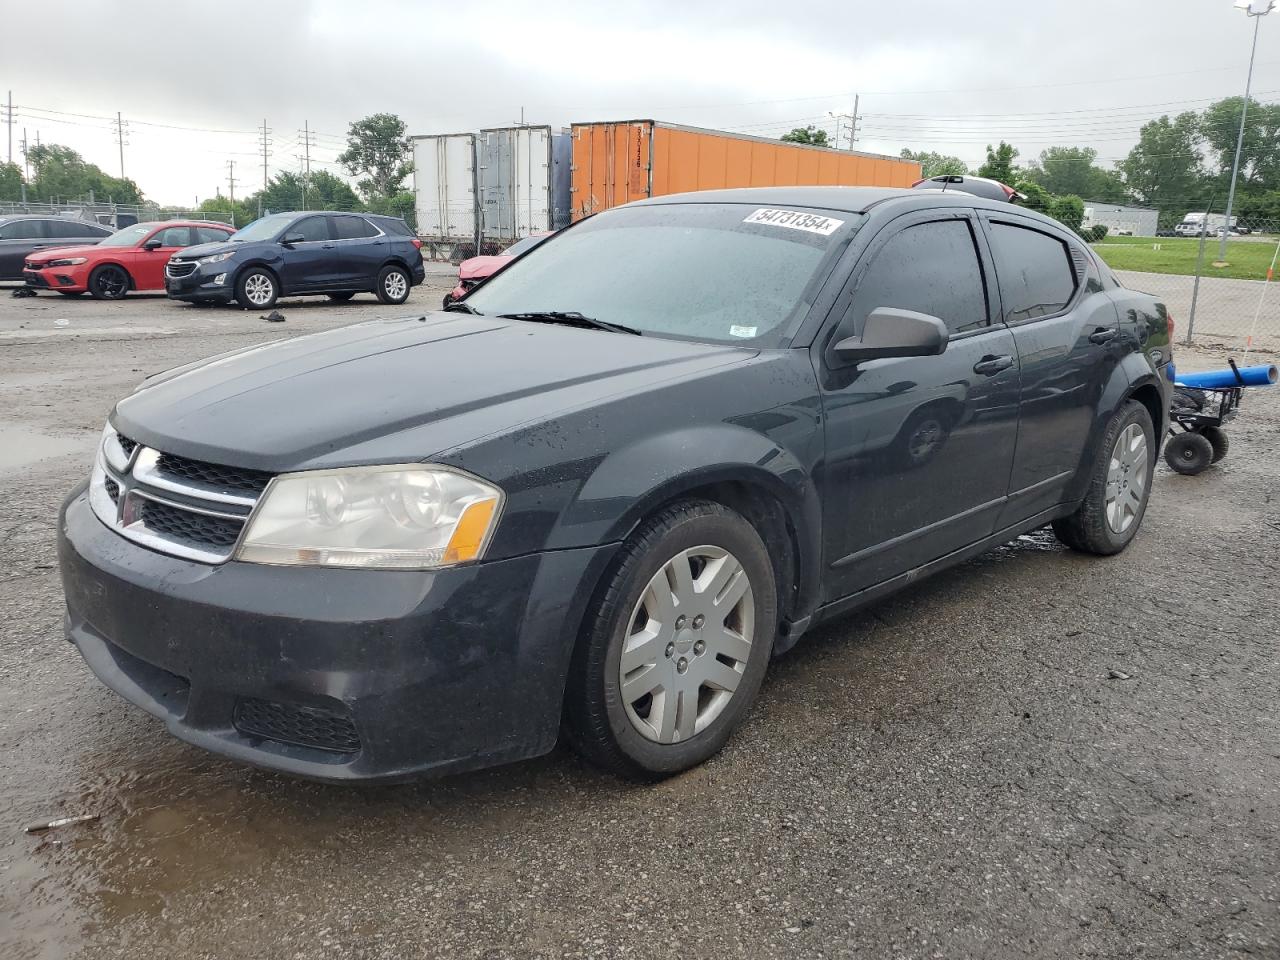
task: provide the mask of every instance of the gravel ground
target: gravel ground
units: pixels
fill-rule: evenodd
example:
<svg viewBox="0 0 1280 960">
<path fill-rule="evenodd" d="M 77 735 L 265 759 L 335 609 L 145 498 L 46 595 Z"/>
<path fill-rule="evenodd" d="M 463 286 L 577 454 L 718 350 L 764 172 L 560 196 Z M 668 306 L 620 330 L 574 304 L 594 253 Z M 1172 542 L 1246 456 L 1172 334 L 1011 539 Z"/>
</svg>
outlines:
<svg viewBox="0 0 1280 960">
<path fill-rule="evenodd" d="M 13 959 L 102 958 L 735 957 L 1020 958 L 1280 956 L 1280 685 L 1275 607 L 1280 560 L 1280 390 L 1250 396 L 1226 461 L 1195 479 L 1159 467 L 1147 522 L 1129 552 L 1105 561 L 1067 553 L 1042 531 L 814 633 L 773 667 L 751 719 L 719 758 L 654 788 L 626 785 L 595 772 L 563 750 L 533 762 L 443 781 L 370 789 L 319 786 L 249 769 L 185 746 L 98 683 L 63 639 L 53 540 L 57 503 L 83 474 L 109 405 L 148 373 L 222 350 L 383 314 L 377 303 L 284 302 L 285 324 L 266 324 L 252 314 L 138 298 L 106 304 L 42 298 L 0 301 L 0 490 L 0 617 L 0 956 Z M 90 812 L 101 820 L 29 837 L 24 823 Z M 441 272 L 404 310 L 434 307 L 449 281 Z M 1223 354 L 1181 351 L 1183 367 L 1220 365 Z"/>
</svg>

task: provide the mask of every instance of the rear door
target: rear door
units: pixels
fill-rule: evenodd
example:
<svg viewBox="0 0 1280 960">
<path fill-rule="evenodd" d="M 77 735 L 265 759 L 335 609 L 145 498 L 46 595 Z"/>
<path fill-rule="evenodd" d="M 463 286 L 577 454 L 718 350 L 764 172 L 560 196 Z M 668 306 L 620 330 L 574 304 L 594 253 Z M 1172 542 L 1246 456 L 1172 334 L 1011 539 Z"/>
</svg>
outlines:
<svg viewBox="0 0 1280 960">
<path fill-rule="evenodd" d="M 331 232 L 330 218 L 324 215 L 313 215 L 299 219 L 284 232 L 285 236 L 298 235 L 301 239 L 293 244 L 280 246 L 283 264 L 282 277 L 283 292 L 289 293 L 328 288 L 332 285 L 336 267 L 335 245 Z"/>
<path fill-rule="evenodd" d="M 376 282 L 377 274 L 389 248 L 387 239 L 375 225 L 364 217 L 352 214 L 332 216 L 335 238 L 335 252 L 334 283 L 343 287 L 355 289 L 372 289 Z"/>
<path fill-rule="evenodd" d="M 191 228 L 187 226 L 172 226 L 157 229 L 132 253 L 133 261 L 130 267 L 136 288 L 140 290 L 158 290 L 164 287 L 164 266 L 171 256 L 179 250 L 192 245 L 193 239 Z M 157 247 L 148 250 L 149 244 L 158 243 Z"/>
<path fill-rule="evenodd" d="M 1021 368 L 1020 420 L 1010 485 L 1010 499 L 1001 523 L 1012 524 L 1051 508 L 1064 500 L 1065 488 L 1087 461 L 1096 412 L 1103 389 L 1124 351 L 1114 304 L 1095 275 L 1090 276 L 1091 259 L 1077 240 L 1052 225 L 1021 215 L 983 213 L 981 217 L 992 251 L 1000 291 L 1003 321 L 1012 330 Z"/>
<path fill-rule="evenodd" d="M 884 227 L 863 255 L 834 311 L 836 320 L 814 344 L 825 418 L 827 459 L 822 478 L 827 602 L 850 595 L 989 536 L 1007 492 L 1017 430 L 1018 371 L 1013 336 L 995 314 L 994 282 L 972 211 L 949 208 L 901 217 Z M 947 324 L 951 338 L 940 356 L 882 359 L 844 366 L 829 348 L 836 339 L 860 333 L 867 314 L 879 307 L 895 307 L 937 316 Z"/>
<path fill-rule="evenodd" d="M 42 249 L 50 245 L 51 241 L 47 239 L 44 227 L 44 220 L 22 219 L 0 224 L 0 280 L 22 280 L 23 264 L 28 254 L 38 249 Z"/>
</svg>

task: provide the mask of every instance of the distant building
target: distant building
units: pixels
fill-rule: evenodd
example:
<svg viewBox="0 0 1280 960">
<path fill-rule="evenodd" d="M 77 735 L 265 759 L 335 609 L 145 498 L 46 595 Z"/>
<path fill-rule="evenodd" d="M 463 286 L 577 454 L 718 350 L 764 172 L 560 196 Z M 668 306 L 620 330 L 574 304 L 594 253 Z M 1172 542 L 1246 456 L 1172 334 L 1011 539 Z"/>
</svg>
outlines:
<svg viewBox="0 0 1280 960">
<path fill-rule="evenodd" d="M 1105 225 L 1110 235 L 1156 236 L 1158 227 L 1159 211 L 1155 209 L 1127 206 L 1098 201 L 1086 201 L 1082 226 Z"/>
</svg>

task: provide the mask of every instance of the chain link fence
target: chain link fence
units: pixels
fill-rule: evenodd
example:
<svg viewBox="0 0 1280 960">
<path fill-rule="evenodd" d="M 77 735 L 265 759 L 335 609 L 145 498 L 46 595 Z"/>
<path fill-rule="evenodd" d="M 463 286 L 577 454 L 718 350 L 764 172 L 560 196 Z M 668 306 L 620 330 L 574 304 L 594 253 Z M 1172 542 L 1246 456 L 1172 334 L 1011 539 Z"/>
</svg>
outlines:
<svg viewBox="0 0 1280 960">
<path fill-rule="evenodd" d="M 119 228 L 142 222 L 181 219 L 197 219 L 231 223 L 231 215 L 227 213 L 197 213 L 189 208 L 177 207 L 163 207 L 152 204 L 121 204 L 85 200 L 50 203 L 12 201 L 0 201 L 0 215 L 11 214 L 40 214 L 75 219 L 92 220 L 102 224 Z"/>
</svg>

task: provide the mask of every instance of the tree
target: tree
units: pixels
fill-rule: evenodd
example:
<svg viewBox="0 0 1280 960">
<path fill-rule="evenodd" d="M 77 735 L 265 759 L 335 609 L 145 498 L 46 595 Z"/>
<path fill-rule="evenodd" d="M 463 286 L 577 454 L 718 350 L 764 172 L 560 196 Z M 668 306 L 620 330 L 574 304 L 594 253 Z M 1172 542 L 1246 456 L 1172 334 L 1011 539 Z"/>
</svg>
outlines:
<svg viewBox="0 0 1280 960">
<path fill-rule="evenodd" d="M 1096 150 L 1088 147 L 1051 147 L 1041 152 L 1039 159 L 1031 161 L 1026 172 L 1026 178 L 1040 185 L 1050 194 L 1079 196 L 1094 200 L 1121 202 L 1126 198 L 1123 183 L 1115 173 L 1095 166 Z"/>
<path fill-rule="evenodd" d="M 1162 222 L 1168 217 L 1180 218 L 1185 211 L 1204 207 L 1206 179 L 1198 144 L 1199 118 L 1194 112 L 1184 112 L 1171 120 L 1167 115 L 1144 124 L 1140 131 L 1138 142 L 1124 159 L 1117 164 L 1127 187 L 1140 201 L 1149 206 L 1161 207 Z"/>
<path fill-rule="evenodd" d="M 402 191 L 389 197 L 374 199 L 368 206 L 369 212 L 402 218 L 412 228 L 416 228 L 416 204 L 415 195 L 410 191 Z"/>
<path fill-rule="evenodd" d="M 803 128 L 795 128 L 780 138 L 782 141 L 789 142 L 822 146 L 829 146 L 827 130 L 817 128 L 811 124 Z"/>
<path fill-rule="evenodd" d="M 365 177 L 357 184 L 366 201 L 389 197 L 401 191 L 404 180 L 413 169 L 409 160 L 411 143 L 406 136 L 406 123 L 393 114 L 378 113 L 349 125 L 348 147 L 338 158 L 350 175 Z"/>
<path fill-rule="evenodd" d="M 196 213 L 215 215 L 210 218 L 226 222 L 231 222 L 233 226 L 242 227 L 256 219 L 258 215 L 256 203 L 241 199 L 237 199 L 233 205 L 228 197 L 218 196 L 202 200 L 197 209 Z"/>
<path fill-rule="evenodd" d="M 993 179 L 1005 184 L 1012 184 L 1018 177 L 1018 170 L 1013 161 L 1020 154 L 1017 150 L 1001 139 L 998 147 L 993 149 L 989 144 L 987 148 L 987 161 L 975 171 L 977 176 Z"/>
<path fill-rule="evenodd" d="M 1239 183 L 1244 188 L 1280 189 L 1280 104 L 1263 104 L 1250 98 L 1240 158 Z M 1244 98 L 1230 96 L 1211 105 L 1200 115 L 1199 132 L 1220 172 L 1228 177 L 1233 164 Z"/>
<path fill-rule="evenodd" d="M 1080 197 L 1072 195 L 1054 197 L 1050 203 L 1047 214 L 1074 231 L 1079 233 L 1084 215 L 1084 202 Z"/>
<path fill-rule="evenodd" d="M 110 176 L 94 164 L 87 163 L 79 153 L 67 147 L 54 144 L 43 144 L 29 149 L 26 156 L 33 173 L 28 189 L 28 200 L 46 202 L 54 200 L 87 199 L 91 193 L 96 201 L 135 204 L 142 202 L 142 193 L 133 181 Z"/>
<path fill-rule="evenodd" d="M 917 162 L 921 165 L 921 176 L 925 178 L 946 175 L 968 175 L 968 166 L 960 158 L 931 151 L 914 151 L 904 148 L 899 155 L 904 159 Z"/>
<path fill-rule="evenodd" d="M 1054 199 L 1040 184 L 1034 181 L 1025 179 L 1019 181 L 1014 187 L 1025 196 L 1025 200 L 1019 201 L 1019 205 L 1035 211 L 1048 214 Z"/>
<path fill-rule="evenodd" d="M 303 174 L 288 171 L 281 171 L 271 178 L 267 187 L 247 200 L 256 209 L 274 212 L 308 209 L 349 210 L 363 209 L 360 199 L 346 182 L 328 171 L 320 170 L 313 172 L 307 180 L 304 206 Z"/>
<path fill-rule="evenodd" d="M 4 162 L 0 162 L 0 201 L 18 201 L 22 199 L 22 175 L 21 168 L 16 164 Z"/>
</svg>

